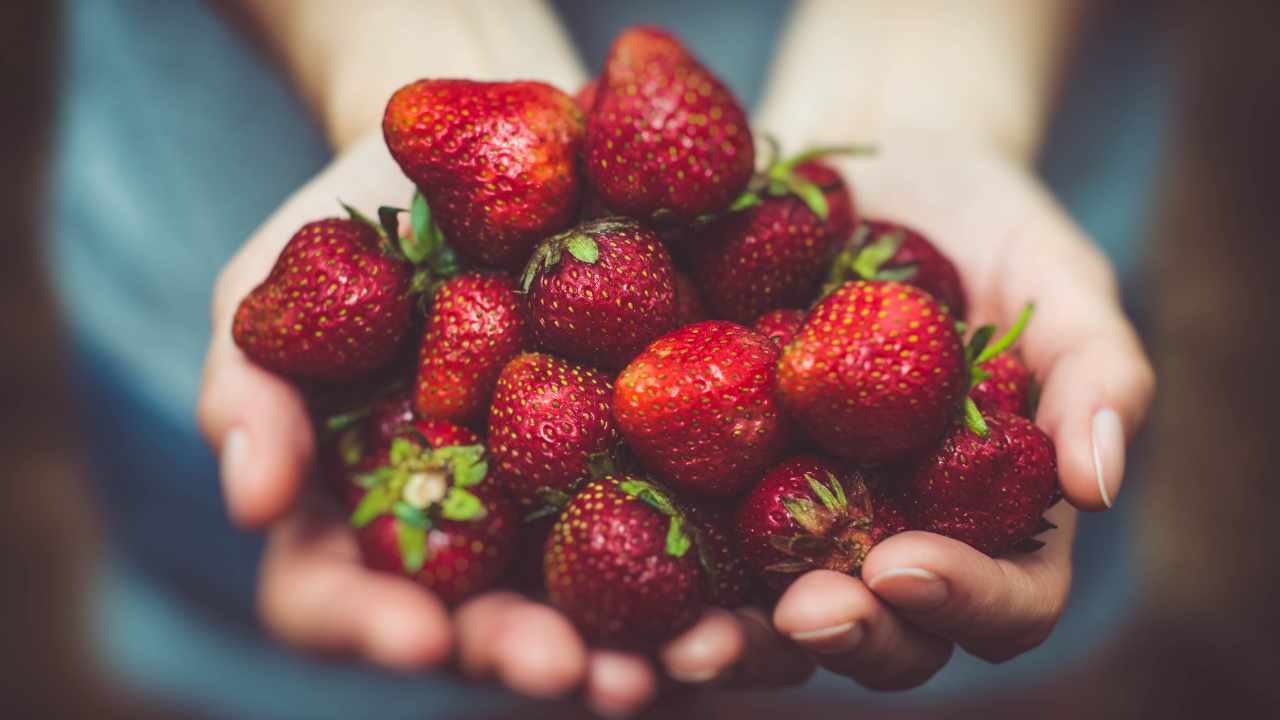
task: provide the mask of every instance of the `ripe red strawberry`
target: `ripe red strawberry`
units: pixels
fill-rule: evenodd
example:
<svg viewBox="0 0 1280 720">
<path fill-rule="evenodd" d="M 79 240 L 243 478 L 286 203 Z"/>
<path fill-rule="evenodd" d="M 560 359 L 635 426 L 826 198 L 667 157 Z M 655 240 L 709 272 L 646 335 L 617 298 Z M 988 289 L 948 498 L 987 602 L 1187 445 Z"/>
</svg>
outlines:
<svg viewBox="0 0 1280 720">
<path fill-rule="evenodd" d="M 836 286 L 850 279 L 877 280 L 897 280 L 923 289 L 945 304 L 955 317 L 962 320 L 967 316 L 967 300 L 957 269 L 951 261 L 918 231 L 903 225 L 881 220 L 864 220 L 857 232 L 832 265 L 828 278 L 829 285 Z"/>
<path fill-rule="evenodd" d="M 331 418 L 328 423 L 330 430 L 337 433 L 324 451 L 321 461 L 322 471 L 350 512 L 367 491 L 354 480 L 360 475 L 387 464 L 391 443 L 397 437 L 404 436 L 424 440 L 429 448 L 480 444 L 480 438 L 472 431 L 448 421 L 417 418 L 413 408 L 412 394 L 406 391 L 393 394 L 376 402 L 366 410 Z"/>
<path fill-rule="evenodd" d="M 784 589 L 802 573 L 819 568 L 857 575 L 868 551 L 874 543 L 889 533 L 877 526 L 872 495 L 868 485 L 877 482 L 869 471 L 847 468 L 836 462 L 817 456 L 797 456 L 772 467 L 740 502 L 736 517 L 736 540 L 745 561 L 775 592 Z"/>
<path fill-rule="evenodd" d="M 635 27 L 622 32 L 611 47 L 587 124 L 584 147 L 587 178 L 593 189 L 613 211 L 636 218 L 677 224 L 725 209 L 745 188 L 754 168 L 754 148 L 747 117 L 729 90 L 672 36 L 657 28 Z"/>
<path fill-rule="evenodd" d="M 676 307 L 673 269 L 670 257 L 653 231 L 627 218 L 608 218 L 586 222 L 539 245 L 527 267 L 521 284 L 527 293 L 530 324 L 534 338 L 540 346 L 566 357 L 607 368 L 620 368 L 649 343 L 671 328 Z"/>
<path fill-rule="evenodd" d="M 416 408 L 421 415 L 466 424 L 483 422 L 498 375 L 509 360 L 530 343 L 524 308 L 513 280 L 506 275 L 467 273 L 446 281 L 436 290 L 420 348 L 416 384 Z"/>
<path fill-rule="evenodd" d="M 329 381 L 352 380 L 392 361 L 411 325 L 414 303 L 411 291 L 413 268 L 392 250 L 379 229 L 353 212 L 352 219 L 330 218 L 309 223 L 296 232 L 281 252 L 267 278 L 241 301 L 234 318 L 232 330 L 235 341 L 251 360 L 275 372 L 294 377 Z"/>
<path fill-rule="evenodd" d="M 753 326 L 753 330 L 767 337 L 775 343 L 780 349 L 786 346 L 794 337 L 803 323 L 806 315 L 805 311 L 797 309 L 778 309 L 765 314 L 756 320 Z"/>
<path fill-rule="evenodd" d="M 389 100 L 382 123 L 386 144 L 399 166 L 424 194 L 441 229 L 456 251 L 479 263 L 510 268 L 523 264 L 538 241 L 573 224 L 582 190 L 577 161 L 583 130 L 582 114 L 568 95 L 541 82 L 478 82 L 466 80 L 434 79 L 416 81 L 398 90 Z"/>
<path fill-rule="evenodd" d="M 1001 410 L 1029 418 L 1034 414 L 1035 390 L 1032 377 L 1026 367 L 1011 354 L 1011 349 L 1033 316 L 1034 306 L 1028 303 L 1011 326 L 1001 337 L 995 337 L 996 327 L 988 324 L 975 330 L 966 347 L 966 357 L 970 389 L 964 405 L 966 423 L 978 434 L 983 434 L 982 412 Z"/>
<path fill-rule="evenodd" d="M 524 353 L 516 357 L 501 371 L 494 394 L 488 422 L 488 439 L 495 481 L 525 508 L 540 505 L 539 493 L 545 489 L 568 491 L 578 482 L 589 478 L 591 457 L 600 453 L 611 454 L 620 441 L 609 405 L 612 387 L 608 377 L 597 370 L 549 355 L 538 353 Z"/>
<path fill-rule="evenodd" d="M 779 350 L 766 338 L 742 326 L 723 321 L 705 321 L 674 330 L 651 344 L 620 373 L 614 390 L 613 411 L 626 442 L 644 465 L 680 489 L 699 495 L 724 497 L 737 493 L 781 453 L 786 437 L 775 395 L 775 366 Z"/>
<path fill-rule="evenodd" d="M 687 274 L 677 270 L 674 276 L 676 306 L 672 325 L 673 329 L 709 319 L 709 315 L 704 305 L 697 287 Z"/>
<path fill-rule="evenodd" d="M 929 294 L 918 288 L 891 281 L 877 282 L 856 281 L 837 288 L 812 309 L 795 338 L 782 350 L 778 378 L 779 395 L 787 411 L 825 451 L 843 458 L 864 463 L 896 461 L 937 441 L 957 411 L 968 388 L 966 356 L 952 316 Z"/>
<path fill-rule="evenodd" d="M 986 434 L 981 436 L 960 420 L 953 422 L 941 442 L 914 462 L 902 490 L 913 526 L 960 540 L 993 557 L 1009 551 L 1047 528 L 1041 516 L 1057 498 L 1058 480 L 1053 441 L 1027 419 L 999 410 L 984 414 Z"/>
<path fill-rule="evenodd" d="M 371 567 L 412 577 L 450 604 L 493 585 L 511 559 L 518 520 L 513 507 L 487 475 L 483 445 L 424 448 L 410 435 L 394 439 L 387 453 L 387 463 L 357 478 L 367 491 L 351 515 L 365 562 Z"/>
<path fill-rule="evenodd" d="M 551 602 L 573 621 L 591 644 L 639 650 L 652 650 L 692 624 L 702 612 L 706 598 L 705 578 L 682 512 L 668 493 L 651 483 L 629 476 L 609 476 L 585 485 L 562 511 L 547 541 L 544 563 L 546 588 Z"/>
<path fill-rule="evenodd" d="M 989 376 L 976 384 L 969 394 L 981 410 L 990 411 L 1000 410 L 1028 418 L 1032 416 L 1031 398 L 1033 378 L 1027 367 L 1010 352 L 1000 352 L 978 366 Z"/>
<path fill-rule="evenodd" d="M 693 273 L 715 315 L 749 325 L 765 312 L 781 307 L 807 307 L 817 295 L 834 256 L 853 231 L 855 220 L 851 191 L 838 173 L 830 166 L 807 158 L 812 152 L 776 164 L 767 171 L 768 188 L 760 190 L 758 205 L 721 217 L 700 232 L 690 248 Z"/>
</svg>

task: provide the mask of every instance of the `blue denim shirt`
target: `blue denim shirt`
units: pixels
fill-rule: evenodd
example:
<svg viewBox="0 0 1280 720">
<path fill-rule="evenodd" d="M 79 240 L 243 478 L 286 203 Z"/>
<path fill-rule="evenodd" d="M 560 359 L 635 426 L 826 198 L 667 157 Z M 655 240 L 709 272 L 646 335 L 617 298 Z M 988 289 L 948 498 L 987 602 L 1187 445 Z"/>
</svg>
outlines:
<svg viewBox="0 0 1280 720">
<path fill-rule="evenodd" d="M 194 406 L 209 329 L 208 302 L 215 274 L 255 226 L 330 157 L 323 136 L 281 76 L 207 4 L 193 2 L 67 0 L 60 119 L 52 178 L 48 261 L 76 348 L 85 428 L 92 441 L 93 473 L 112 535 L 112 561 L 102 573 L 95 604 L 100 649 L 111 668 L 131 686 L 219 717 L 260 718 L 433 717 L 508 707 L 519 700 L 501 692 L 457 686 L 446 677 L 408 678 L 295 656 L 262 640 L 253 622 L 252 595 L 259 540 L 231 529 L 221 509 L 215 463 L 194 429 Z M 1044 169 L 1048 181 L 1128 277 L 1135 265 L 1163 129 L 1164 81 L 1134 21 L 1120 22 L 1091 40 L 1053 131 Z M 1060 629 L 1044 647 L 997 670 L 961 656 L 925 688 L 907 696 L 869 696 L 845 681 L 821 674 L 805 688 L 775 694 L 725 695 L 716 707 L 759 708 L 796 699 L 830 699 L 832 708 L 920 703 L 958 692 L 1028 683 L 1045 669 L 1085 657 L 1123 617 L 1135 590 L 1125 514 L 1085 519 L 1078 544 L 1077 588 Z M 617 29 L 638 21 L 672 26 L 749 103 L 754 103 L 788 6 L 781 2 L 599 2 L 563 0 L 558 7 L 588 62 L 597 66 Z"/>
</svg>

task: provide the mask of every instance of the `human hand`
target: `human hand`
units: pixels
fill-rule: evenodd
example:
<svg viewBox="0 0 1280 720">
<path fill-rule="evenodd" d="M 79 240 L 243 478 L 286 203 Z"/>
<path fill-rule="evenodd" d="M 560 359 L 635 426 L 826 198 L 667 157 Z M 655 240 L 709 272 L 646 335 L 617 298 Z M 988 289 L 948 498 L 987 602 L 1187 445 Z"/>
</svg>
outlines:
<svg viewBox="0 0 1280 720">
<path fill-rule="evenodd" d="M 307 483 L 317 445 L 301 392 L 290 382 L 251 363 L 231 341 L 231 321 L 239 300 L 263 279 L 289 236 L 306 221 L 338 213 L 337 198 L 362 209 L 407 199 L 412 191 L 375 132 L 357 143 L 292 197 L 250 238 L 223 271 L 213 292 L 213 330 L 198 411 L 201 430 L 220 456 L 223 491 L 231 518 L 244 527 L 265 529 L 269 538 L 260 573 L 259 610 L 266 629 L 288 644 L 304 650 L 357 656 L 389 668 L 408 671 L 438 666 L 454 656 L 461 671 L 473 677 L 495 677 L 510 689 L 534 697 L 553 697 L 583 687 L 585 703 L 599 711 L 614 714 L 636 710 L 656 695 L 660 672 L 681 683 L 736 682 L 758 686 L 802 681 L 812 670 L 813 662 L 790 641 L 774 634 L 759 610 L 709 611 L 699 623 L 663 647 L 654 658 L 588 647 L 567 619 L 551 607 L 511 592 L 493 591 L 474 598 L 453 610 L 408 579 L 364 568 L 355 539 L 335 503 Z"/>
<path fill-rule="evenodd" d="M 1116 280 L 1107 261 L 1070 220 L 1033 175 L 992 148 L 942 133 L 904 132 L 880 136 L 878 156 L 844 163 L 863 215 L 898 221 L 919 229 L 955 261 L 968 292 L 972 327 L 990 322 L 1008 328 L 1027 301 L 1036 302 L 1036 315 L 1019 344 L 1025 360 L 1043 387 L 1035 422 L 1055 440 L 1062 492 L 1070 505 L 1060 504 L 1046 515 L 1058 528 L 1038 538 L 1048 544 L 1037 552 L 993 559 L 960 542 L 925 532 L 908 532 L 888 539 L 868 553 L 860 579 L 825 571 L 812 571 L 792 585 L 774 608 L 774 627 L 812 651 L 823 666 L 874 688 L 899 689 L 918 686 L 945 665 L 955 644 L 988 661 L 1004 661 L 1039 645 L 1055 626 L 1070 587 L 1070 553 L 1078 509 L 1101 510 L 1114 503 L 1122 480 L 1126 443 L 1141 423 L 1154 391 L 1154 375 L 1135 333 L 1120 309 Z"/>
</svg>

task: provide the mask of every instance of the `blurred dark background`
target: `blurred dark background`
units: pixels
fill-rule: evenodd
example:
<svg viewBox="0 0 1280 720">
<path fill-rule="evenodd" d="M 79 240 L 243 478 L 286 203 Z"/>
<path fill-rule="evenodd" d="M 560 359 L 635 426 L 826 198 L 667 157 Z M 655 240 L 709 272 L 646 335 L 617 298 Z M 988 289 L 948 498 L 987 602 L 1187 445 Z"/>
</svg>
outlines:
<svg viewBox="0 0 1280 720">
<path fill-rule="evenodd" d="M 1175 140 L 1162 164 L 1157 219 L 1149 230 L 1147 279 L 1138 302 L 1149 309 L 1151 347 L 1161 386 L 1143 446 L 1145 477 L 1123 500 L 1138 511 L 1142 600 L 1131 622 L 1086 663 L 1073 663 L 1060 674 L 1017 693 L 984 696 L 934 709 L 939 716 L 1188 717 L 1213 712 L 1246 717 L 1270 715 L 1280 707 L 1280 685 L 1271 677 L 1280 665 L 1280 558 L 1270 533 L 1280 494 L 1268 463 L 1279 433 L 1276 364 L 1280 346 L 1275 268 L 1280 267 L 1280 179 L 1275 172 L 1280 155 L 1280 46 L 1276 42 L 1280 14 L 1274 4 L 1181 2 L 1160 7 L 1178 80 Z M 0 717 L 148 717 L 137 701 L 114 688 L 94 658 L 90 612 L 93 570 L 103 561 L 101 519 L 85 480 L 82 431 L 70 386 L 63 326 L 50 291 L 41 244 L 47 149 L 57 109 L 54 95 L 59 4 L 42 2 L 0 3 L 0 86 L 7 90 L 0 119 L 0 215 L 7 238 L 0 246 L 0 455 L 5 475 L 0 507 L 0 624 Z M 825 717 L 822 707 L 804 708 L 789 696 L 786 711 Z M 763 696 L 759 712 L 770 713 L 769 696 Z"/>
</svg>

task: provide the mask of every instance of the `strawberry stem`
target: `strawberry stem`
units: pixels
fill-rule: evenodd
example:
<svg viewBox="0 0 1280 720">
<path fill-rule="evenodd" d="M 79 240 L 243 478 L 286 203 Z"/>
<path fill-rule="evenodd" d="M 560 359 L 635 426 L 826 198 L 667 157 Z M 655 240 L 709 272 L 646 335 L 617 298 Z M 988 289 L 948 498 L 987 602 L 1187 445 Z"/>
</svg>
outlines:
<svg viewBox="0 0 1280 720">
<path fill-rule="evenodd" d="M 1029 303 L 1024 306 L 1015 322 L 1006 333 L 987 345 L 975 360 L 975 364 L 981 364 L 989 360 L 1010 347 L 1015 343 L 1027 325 L 1034 311 L 1034 303 Z"/>
</svg>

